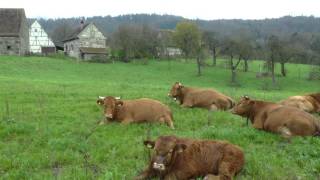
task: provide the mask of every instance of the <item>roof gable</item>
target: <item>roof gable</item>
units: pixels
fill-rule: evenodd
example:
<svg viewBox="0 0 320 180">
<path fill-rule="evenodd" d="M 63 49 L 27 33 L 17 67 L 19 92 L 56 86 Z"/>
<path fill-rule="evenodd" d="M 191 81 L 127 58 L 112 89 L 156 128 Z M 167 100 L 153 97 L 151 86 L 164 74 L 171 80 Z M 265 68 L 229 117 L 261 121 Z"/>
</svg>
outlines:
<svg viewBox="0 0 320 180">
<path fill-rule="evenodd" d="M 95 24 L 91 22 L 91 23 L 84 24 L 82 28 L 81 27 L 81 26 L 75 29 L 70 34 L 63 42 L 71 41 L 77 39 L 81 36 L 88 33 L 87 31 L 93 31 L 95 35 L 94 36 L 102 39 L 106 39 L 105 35 L 103 34 Z"/>
<path fill-rule="evenodd" d="M 72 31 L 64 41 L 64 42 L 69 41 L 76 39 L 78 39 L 78 35 L 90 24 L 84 24 L 82 28 L 81 26 L 79 27 L 78 27 Z"/>
<path fill-rule="evenodd" d="M 106 39 L 106 38 L 100 30 L 99 32 L 99 29 L 92 23 L 91 23 L 78 34 L 79 39 L 80 38 L 91 38 Z"/>
<path fill-rule="evenodd" d="M 26 19 L 24 9 L 20 9 L 4 8 L 0 8 L 0 36 L 19 36 L 21 25 L 22 20 L 25 19 Z"/>
</svg>

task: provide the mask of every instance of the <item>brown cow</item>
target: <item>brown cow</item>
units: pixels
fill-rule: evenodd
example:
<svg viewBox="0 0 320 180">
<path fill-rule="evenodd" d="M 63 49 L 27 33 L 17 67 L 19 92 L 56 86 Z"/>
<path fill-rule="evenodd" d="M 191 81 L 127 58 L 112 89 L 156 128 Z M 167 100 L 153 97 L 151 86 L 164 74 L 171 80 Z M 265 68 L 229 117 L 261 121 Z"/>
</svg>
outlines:
<svg viewBox="0 0 320 180">
<path fill-rule="evenodd" d="M 276 103 L 252 100 L 247 96 L 245 96 L 238 102 L 232 110 L 232 113 L 245 117 L 249 118 L 252 123 L 254 128 L 267 131 L 276 133 L 280 133 L 285 136 L 293 136 L 300 135 L 298 136 L 318 135 L 320 132 L 320 121 L 314 117 L 310 114 L 297 108 L 285 106 Z"/>
<path fill-rule="evenodd" d="M 184 107 L 196 107 L 205 108 L 209 110 L 226 110 L 230 109 L 234 106 L 234 102 L 233 99 L 215 90 L 211 89 L 204 89 L 189 87 L 187 87 L 178 82 L 176 82 L 172 87 L 170 93 L 167 95 L 174 99 L 179 101 L 181 106 Z"/>
<path fill-rule="evenodd" d="M 166 106 L 159 101 L 146 98 L 144 98 L 133 100 L 127 100 L 123 101 L 110 96 L 104 98 L 103 104 L 104 106 L 104 112 L 105 116 L 108 121 L 116 121 L 120 122 L 124 124 L 146 122 L 157 122 L 166 123 L 170 128 L 174 129 L 173 122 L 173 118 L 171 110 Z"/>
<path fill-rule="evenodd" d="M 320 113 L 320 93 L 313 93 L 315 94 L 310 94 L 299 96 L 292 96 L 286 99 L 279 102 L 279 104 L 285 105 L 288 106 L 295 107 L 310 113 Z"/>
<path fill-rule="evenodd" d="M 214 174 L 219 179 L 231 179 L 244 167 L 244 154 L 241 148 L 237 146 L 224 141 L 204 140 L 199 140 L 183 138 L 179 138 L 174 136 L 159 136 L 156 141 L 144 141 L 144 143 L 148 148 L 154 149 L 154 153 L 148 166 L 140 175 L 135 178 L 136 180 L 149 179 L 155 177 L 159 177 L 160 179 L 171 180 L 187 180 L 192 178 L 203 177 L 209 174 Z"/>
</svg>

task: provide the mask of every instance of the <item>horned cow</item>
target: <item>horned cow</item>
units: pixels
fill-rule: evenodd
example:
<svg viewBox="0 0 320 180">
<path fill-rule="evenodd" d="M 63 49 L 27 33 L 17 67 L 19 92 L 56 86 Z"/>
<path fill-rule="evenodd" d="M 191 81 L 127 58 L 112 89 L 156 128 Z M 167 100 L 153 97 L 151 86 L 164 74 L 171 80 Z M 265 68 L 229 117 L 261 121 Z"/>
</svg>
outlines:
<svg viewBox="0 0 320 180">
<path fill-rule="evenodd" d="M 167 106 L 156 100 L 145 98 L 138 99 L 132 100 L 121 100 L 111 96 L 106 97 L 100 97 L 97 101 L 98 104 L 102 104 L 104 107 L 104 114 L 107 122 L 112 121 L 116 121 L 120 122 L 124 124 L 134 123 L 149 122 L 157 122 L 166 123 L 170 128 L 174 129 L 172 112 Z M 101 99 L 103 99 L 103 104 L 101 100 Z"/>
<path fill-rule="evenodd" d="M 245 117 L 249 118 L 254 128 L 267 131 L 281 134 L 289 137 L 294 136 L 306 136 L 319 135 L 320 131 L 320 121 L 310 114 L 297 108 L 293 107 L 284 106 L 276 103 L 254 100 L 250 99 L 247 95 L 238 102 L 232 110 L 232 113 Z"/>
<path fill-rule="evenodd" d="M 187 87 L 183 85 L 179 82 L 176 82 L 172 87 L 168 96 L 173 98 L 175 100 L 179 101 L 180 105 L 183 107 L 197 107 L 204 108 L 210 110 L 227 110 L 233 107 L 234 103 L 233 99 L 215 90 L 211 89 L 204 89 L 191 87 Z"/>
<path fill-rule="evenodd" d="M 175 136 L 159 136 L 156 141 L 149 141 L 151 140 L 143 141 L 145 145 L 154 150 L 154 153 L 146 169 L 134 179 L 138 180 L 147 179 L 155 177 L 159 177 L 160 179 L 171 180 L 187 180 L 192 178 L 203 177 L 210 174 L 218 179 L 231 179 L 244 167 L 244 154 L 241 148 L 237 146 L 224 141 L 204 140 L 200 140 L 184 138 L 179 138 Z"/>
<path fill-rule="evenodd" d="M 320 93 L 312 93 L 314 94 L 310 94 L 299 96 L 293 96 L 289 97 L 286 99 L 279 102 L 279 104 L 285 105 L 288 106 L 295 107 L 310 113 L 320 113 Z"/>
</svg>

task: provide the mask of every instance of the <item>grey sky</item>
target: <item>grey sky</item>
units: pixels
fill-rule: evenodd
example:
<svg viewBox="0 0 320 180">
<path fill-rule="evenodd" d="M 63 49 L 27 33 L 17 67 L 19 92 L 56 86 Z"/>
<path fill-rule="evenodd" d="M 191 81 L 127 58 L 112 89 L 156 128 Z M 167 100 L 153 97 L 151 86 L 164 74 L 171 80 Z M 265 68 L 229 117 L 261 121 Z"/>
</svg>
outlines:
<svg viewBox="0 0 320 180">
<path fill-rule="evenodd" d="M 1 0 L 0 7 L 3 8 L 25 8 L 27 17 L 41 17 L 48 18 L 90 16 L 105 16 L 109 15 L 114 16 L 126 14 L 145 13 L 151 14 L 152 13 L 177 15 L 193 19 L 197 18 L 204 19 L 254 19 L 275 18 L 287 15 L 297 16 L 302 15 L 308 16 L 312 15 L 320 18 L 320 0 L 237 0 L 194 0 L 190 1 L 186 0 L 107 0 L 88 0 L 84 1 L 74 0 L 52 0 L 48 1 L 44 0 Z"/>
</svg>

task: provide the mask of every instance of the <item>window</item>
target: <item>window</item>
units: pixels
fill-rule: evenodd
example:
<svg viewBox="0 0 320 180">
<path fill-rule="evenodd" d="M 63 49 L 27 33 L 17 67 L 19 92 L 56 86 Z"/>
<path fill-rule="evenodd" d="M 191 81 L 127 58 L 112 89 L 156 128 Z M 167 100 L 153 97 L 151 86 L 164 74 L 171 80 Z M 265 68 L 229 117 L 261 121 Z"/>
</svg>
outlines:
<svg viewBox="0 0 320 180">
<path fill-rule="evenodd" d="M 35 29 L 35 32 L 37 32 L 37 29 Z"/>
<path fill-rule="evenodd" d="M 71 44 L 71 50 L 73 50 L 73 44 Z"/>
<path fill-rule="evenodd" d="M 7 50 L 11 50 L 11 46 L 9 44 L 7 47 Z"/>
</svg>

